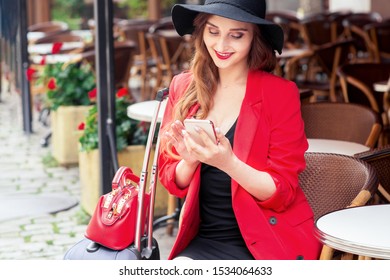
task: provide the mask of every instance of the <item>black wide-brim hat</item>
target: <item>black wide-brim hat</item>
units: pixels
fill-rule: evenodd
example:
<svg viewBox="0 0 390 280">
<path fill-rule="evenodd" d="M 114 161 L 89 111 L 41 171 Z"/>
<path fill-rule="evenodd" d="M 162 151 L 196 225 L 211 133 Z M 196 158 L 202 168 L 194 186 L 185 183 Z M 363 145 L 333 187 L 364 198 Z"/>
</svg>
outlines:
<svg viewBox="0 0 390 280">
<path fill-rule="evenodd" d="M 270 44 L 274 50 L 278 51 L 279 55 L 282 52 L 284 40 L 284 34 L 282 28 L 278 25 L 265 19 L 266 7 L 265 0 L 206 0 L 203 5 L 177 4 L 172 7 L 172 18 L 175 28 L 179 35 L 192 34 L 194 27 L 193 22 L 196 16 L 200 13 L 204 13 L 221 16 L 227 18 L 243 22 L 253 23 L 259 26 L 263 36 Z"/>
</svg>

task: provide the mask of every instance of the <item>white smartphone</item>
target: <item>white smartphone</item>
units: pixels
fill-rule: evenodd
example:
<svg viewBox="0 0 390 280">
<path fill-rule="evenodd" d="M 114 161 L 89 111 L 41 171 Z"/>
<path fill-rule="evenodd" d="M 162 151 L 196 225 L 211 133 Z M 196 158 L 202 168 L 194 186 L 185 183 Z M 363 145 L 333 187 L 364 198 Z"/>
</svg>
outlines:
<svg viewBox="0 0 390 280">
<path fill-rule="evenodd" d="M 217 143 L 217 141 L 215 129 L 213 122 L 211 120 L 191 119 L 184 119 L 184 124 L 186 131 L 190 133 L 190 135 L 194 138 L 197 143 L 202 143 L 202 139 L 201 141 L 198 133 L 195 129 L 195 127 L 198 127 L 204 130 L 212 140 L 216 143 Z"/>
</svg>

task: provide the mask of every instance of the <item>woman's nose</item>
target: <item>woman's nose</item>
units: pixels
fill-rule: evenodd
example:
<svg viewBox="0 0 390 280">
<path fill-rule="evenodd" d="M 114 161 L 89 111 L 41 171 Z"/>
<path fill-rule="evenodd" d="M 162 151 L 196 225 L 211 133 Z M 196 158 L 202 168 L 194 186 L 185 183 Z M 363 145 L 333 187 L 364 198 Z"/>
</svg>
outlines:
<svg viewBox="0 0 390 280">
<path fill-rule="evenodd" d="M 224 37 L 221 36 L 218 40 L 217 43 L 217 50 L 220 51 L 224 51 L 225 49 L 228 45 L 228 40 Z"/>
</svg>

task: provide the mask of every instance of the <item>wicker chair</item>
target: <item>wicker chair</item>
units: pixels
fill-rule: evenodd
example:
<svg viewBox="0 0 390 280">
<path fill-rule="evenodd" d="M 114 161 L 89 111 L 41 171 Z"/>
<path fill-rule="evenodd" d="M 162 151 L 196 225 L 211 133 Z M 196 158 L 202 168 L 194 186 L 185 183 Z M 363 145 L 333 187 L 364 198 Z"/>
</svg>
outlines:
<svg viewBox="0 0 390 280">
<path fill-rule="evenodd" d="M 371 41 L 368 35 L 364 30 L 364 26 L 368 24 L 377 23 L 382 21 L 382 18 L 380 14 L 375 12 L 371 12 L 367 13 L 354 13 L 347 17 L 342 21 L 344 28 L 344 33 L 346 37 L 355 40 L 355 44 L 352 52 L 354 55 L 354 62 L 374 62 L 374 55 L 371 48 Z"/>
<path fill-rule="evenodd" d="M 312 89 L 314 94 L 312 101 L 317 101 L 319 94 L 332 101 L 336 101 L 339 99 L 338 94 L 339 85 L 338 84 L 337 70 L 340 65 L 349 62 L 349 53 L 350 49 L 354 42 L 350 40 L 344 40 L 332 43 L 326 43 L 318 47 L 299 56 L 289 59 L 286 65 L 286 78 L 295 81 L 299 88 Z M 303 75 L 299 75 L 299 69 L 307 62 L 307 70 L 303 71 Z"/>
<path fill-rule="evenodd" d="M 382 120 L 383 130 L 383 134 L 380 141 L 381 145 L 385 145 L 389 140 L 388 140 L 390 132 L 390 122 L 388 113 L 389 109 L 389 100 L 386 100 L 386 93 L 375 92 L 374 87 L 374 83 L 388 80 L 390 75 L 390 63 L 355 63 L 353 64 L 345 64 L 338 68 L 337 73 L 340 79 L 340 82 L 345 102 L 361 104 L 372 108 L 372 109 L 380 114 Z"/>
<path fill-rule="evenodd" d="M 173 76 L 179 74 L 182 70 L 179 66 L 178 61 L 173 61 L 174 53 L 180 48 L 182 43 L 184 44 L 184 40 L 181 36 L 174 37 L 169 39 L 161 34 L 161 30 L 154 33 L 150 33 L 146 34 L 147 39 L 151 50 L 152 57 L 156 63 L 157 69 L 155 77 L 156 82 L 153 89 L 153 93 L 157 92 L 159 88 L 165 87 L 169 86 L 169 84 Z"/>
<path fill-rule="evenodd" d="M 390 203 L 390 145 L 386 145 L 388 146 L 378 148 L 365 152 L 357 154 L 354 156 L 370 164 L 376 170 L 380 185 L 379 184 L 377 195 L 378 193 L 378 203 Z"/>
<path fill-rule="evenodd" d="M 138 76 L 141 83 L 140 87 L 141 91 L 140 94 L 139 101 L 150 100 L 151 90 L 149 86 L 149 81 L 153 75 L 154 70 L 156 67 L 156 62 L 153 58 L 151 53 L 149 44 L 146 38 L 146 34 L 148 33 L 148 29 L 153 25 L 154 21 L 142 20 L 137 21 L 133 20 L 126 20 L 118 23 L 119 32 L 122 38 L 126 40 L 130 40 L 135 42 L 136 44 L 133 67 L 132 68 L 133 76 Z"/>
<path fill-rule="evenodd" d="M 342 103 L 320 102 L 318 103 L 308 103 L 302 104 L 301 109 L 302 117 L 305 124 L 305 133 L 308 138 L 314 138 L 338 140 L 348 141 L 366 145 L 367 147 L 374 148 L 377 143 L 381 133 L 381 126 L 379 116 L 377 113 L 368 107 L 357 104 L 349 103 Z"/>
<path fill-rule="evenodd" d="M 331 27 L 331 23 L 328 18 L 328 17 L 322 14 L 315 14 L 317 15 L 309 16 L 301 20 L 300 24 L 302 27 L 302 35 L 305 43 L 310 49 L 314 49 L 322 45 L 332 42 Z"/>
<path fill-rule="evenodd" d="M 365 205 L 370 202 L 378 187 L 378 179 L 375 170 L 368 164 L 354 157 L 336 154 L 320 153 L 306 153 L 305 157 L 307 165 L 305 170 L 299 176 L 299 180 L 300 186 L 304 192 L 313 210 L 315 219 L 329 212 L 345 208 Z M 334 249 L 324 245 L 321 254 L 320 259 L 334 259 L 336 254 Z M 351 258 L 351 255 L 346 254 L 342 254 L 341 258 Z"/>
<path fill-rule="evenodd" d="M 367 33 L 372 44 L 370 47 L 372 50 L 375 62 L 390 62 L 390 21 L 388 22 L 384 22 L 369 24 L 364 26 L 363 29 Z"/>
<path fill-rule="evenodd" d="M 280 25 L 284 32 L 284 47 L 289 49 L 294 48 L 300 48 L 303 44 L 303 40 L 301 36 L 301 26 L 296 12 L 286 10 L 284 11 L 273 11 L 266 14 L 266 19 Z"/>
<path fill-rule="evenodd" d="M 122 87 L 129 88 L 129 79 L 131 78 L 131 74 L 130 70 L 134 62 L 135 44 L 133 41 L 125 40 L 127 41 L 115 41 L 113 47 L 114 55 L 113 59 L 114 65 L 114 80 L 115 88 L 118 89 Z M 95 49 L 91 49 L 84 52 L 80 54 L 80 60 L 84 61 L 88 63 L 92 66 L 93 71 L 96 71 L 96 53 Z"/>
</svg>

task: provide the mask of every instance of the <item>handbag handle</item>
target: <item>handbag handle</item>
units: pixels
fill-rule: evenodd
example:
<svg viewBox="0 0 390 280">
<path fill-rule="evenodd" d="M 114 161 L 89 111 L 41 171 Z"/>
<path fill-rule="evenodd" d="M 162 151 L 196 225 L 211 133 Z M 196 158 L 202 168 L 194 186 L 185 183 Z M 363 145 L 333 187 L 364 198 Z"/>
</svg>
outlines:
<svg viewBox="0 0 390 280">
<path fill-rule="evenodd" d="M 125 166 L 121 166 L 115 174 L 115 175 L 112 181 L 112 190 L 119 188 L 120 186 L 124 186 L 126 185 L 126 181 L 129 180 L 138 184 L 140 180 L 140 178 L 136 175 L 133 172 L 130 168 Z"/>
</svg>

